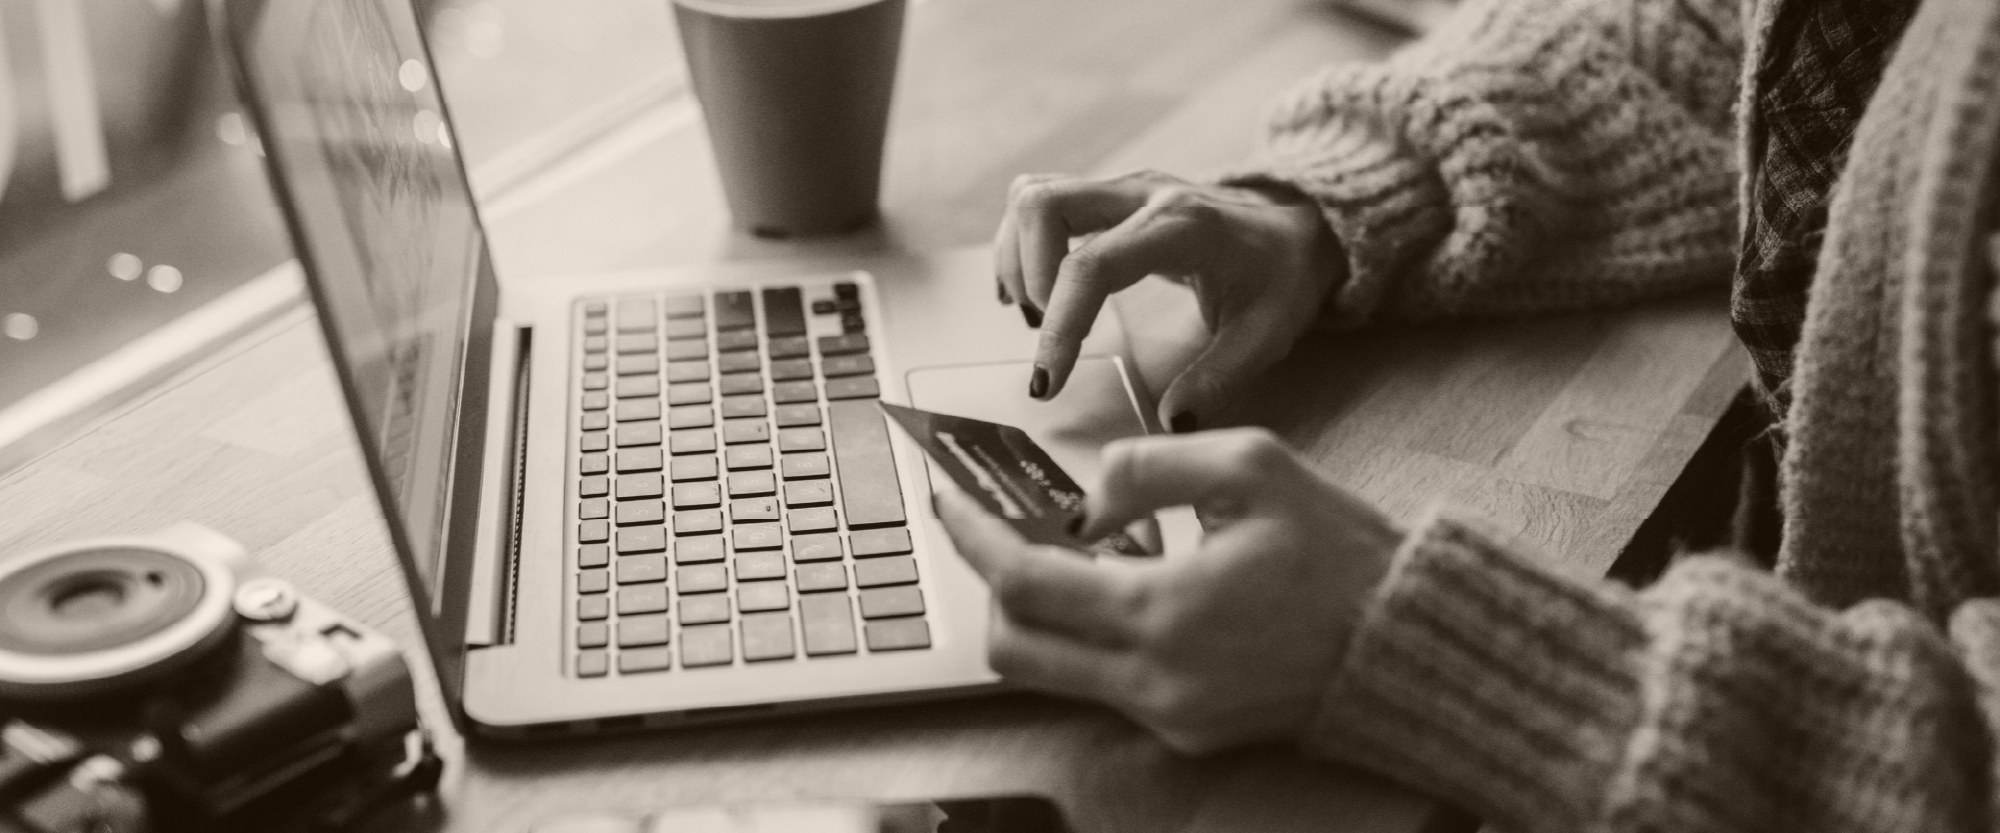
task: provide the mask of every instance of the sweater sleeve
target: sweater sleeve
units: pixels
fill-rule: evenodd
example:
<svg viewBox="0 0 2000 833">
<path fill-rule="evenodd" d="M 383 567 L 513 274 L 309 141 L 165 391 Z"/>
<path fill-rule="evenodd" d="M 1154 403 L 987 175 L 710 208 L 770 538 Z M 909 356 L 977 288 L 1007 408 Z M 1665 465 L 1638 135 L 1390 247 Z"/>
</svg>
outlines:
<svg viewBox="0 0 2000 833">
<path fill-rule="evenodd" d="M 2000 794 L 1993 747 L 2000 707 L 2000 603 L 1976 601 L 1957 611 L 1946 634 L 1908 608 L 1879 600 L 1838 612 L 1810 605 L 1769 574 L 1717 557 L 1690 558 L 1645 592 L 1564 579 L 1534 566 L 1469 523 L 1440 516 L 1413 532 L 1365 613 L 1306 742 L 1317 754 L 1375 769 L 1463 805 L 1509 831 L 1987 831 L 1993 797 Z"/>
<path fill-rule="evenodd" d="M 1468 315 L 1502 315 L 1613 304 L 1727 281 L 1736 254 L 1736 161 L 1731 112 L 1742 54 L 1737 0 L 1471 0 L 1442 27 L 1385 62 L 1332 66 L 1284 95 L 1273 108 L 1259 162 L 1226 182 L 1294 188 L 1315 200 L 1346 251 L 1346 275 L 1329 300 L 1330 324 L 1351 327 L 1381 316 L 1415 319 Z"/>
</svg>

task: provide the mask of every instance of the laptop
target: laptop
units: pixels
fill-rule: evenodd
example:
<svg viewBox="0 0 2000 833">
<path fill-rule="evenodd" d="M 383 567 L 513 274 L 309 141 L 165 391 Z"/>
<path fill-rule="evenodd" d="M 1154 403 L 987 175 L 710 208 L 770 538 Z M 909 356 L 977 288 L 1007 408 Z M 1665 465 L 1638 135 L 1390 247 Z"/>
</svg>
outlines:
<svg viewBox="0 0 2000 833">
<path fill-rule="evenodd" d="M 964 695 L 998 684 L 983 655 L 990 600 L 980 580 L 952 552 L 930 509 L 931 474 L 918 449 L 886 423 L 877 399 L 1022 425 L 1082 480 L 1103 441 L 1148 430 L 1120 361 L 1099 357 L 1083 361 L 1061 403 L 1034 403 L 1024 392 L 1034 336 L 1011 311 L 994 307 L 987 256 L 884 259 L 865 271 L 819 264 L 777 263 L 505 283 L 496 276 L 418 20 L 408 0 L 215 0 L 216 20 L 269 165 L 443 691 L 463 729 L 503 739 L 706 723 L 788 712 Z M 1111 325 L 1092 337 L 1120 338 Z"/>
</svg>

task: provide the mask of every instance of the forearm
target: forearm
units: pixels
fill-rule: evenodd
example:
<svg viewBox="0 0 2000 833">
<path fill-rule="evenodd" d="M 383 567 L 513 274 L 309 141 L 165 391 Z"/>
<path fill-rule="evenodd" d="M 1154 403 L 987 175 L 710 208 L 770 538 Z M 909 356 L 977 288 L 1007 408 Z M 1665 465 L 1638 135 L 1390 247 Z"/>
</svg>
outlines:
<svg viewBox="0 0 2000 833">
<path fill-rule="evenodd" d="M 2000 617 L 1984 605 L 1961 611 L 1953 631 L 1965 659 L 1936 630 L 1906 609 L 1879 602 L 1838 614 L 1809 605 L 1767 574 L 1714 559 L 1695 559 L 1642 594 L 1564 579 L 1534 567 L 1469 526 L 1447 520 L 1429 523 L 1409 540 L 1350 647 L 1307 745 L 1320 754 L 1377 769 L 1467 806 L 1508 830 L 1979 830 L 1995 785 L 1988 769 L 2000 658 Z"/>
<path fill-rule="evenodd" d="M 1348 258 L 1328 308 L 1332 324 L 1349 326 L 1382 316 L 1405 318 L 1509 314 L 1620 303 L 1723 282 L 1730 273 L 1736 244 L 1735 160 L 1727 102 L 1735 71 L 1735 46 L 1703 35 L 1734 20 L 1714 9 L 1734 0 L 1671 4 L 1657 1 L 1578 3 L 1567 0 L 1473 2 L 1446 28 L 1384 63 L 1333 67 L 1287 94 L 1272 111 L 1262 163 L 1231 181 L 1283 183 L 1314 198 Z"/>
</svg>

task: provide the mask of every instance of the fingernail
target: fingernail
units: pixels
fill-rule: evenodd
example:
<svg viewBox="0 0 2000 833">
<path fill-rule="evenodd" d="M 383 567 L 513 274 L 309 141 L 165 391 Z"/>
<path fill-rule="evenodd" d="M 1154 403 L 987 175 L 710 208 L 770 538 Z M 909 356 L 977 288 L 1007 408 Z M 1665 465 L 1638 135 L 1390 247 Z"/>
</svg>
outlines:
<svg viewBox="0 0 2000 833">
<path fill-rule="evenodd" d="M 1183 411 L 1171 417 L 1169 425 L 1171 432 L 1177 434 L 1191 433 L 1197 430 L 1196 418 L 1191 412 Z"/>
<path fill-rule="evenodd" d="M 1029 385 L 1029 394 L 1031 398 L 1040 399 L 1044 398 L 1048 392 L 1049 384 L 1049 374 L 1043 366 L 1037 364 L 1033 368 Z"/>
<path fill-rule="evenodd" d="M 1088 522 L 1087 513 L 1080 513 L 1070 521 L 1067 527 L 1067 532 L 1073 538 L 1081 538 L 1084 530 Z"/>
<path fill-rule="evenodd" d="M 999 303 L 1003 305 L 1008 305 L 1013 303 L 1013 299 L 1007 290 L 1004 284 L 996 281 L 997 298 Z"/>
<path fill-rule="evenodd" d="M 1043 320 L 1043 316 L 1042 312 L 1029 303 L 1021 302 L 1019 306 L 1027 326 L 1031 328 L 1038 329 L 1042 324 Z"/>
</svg>

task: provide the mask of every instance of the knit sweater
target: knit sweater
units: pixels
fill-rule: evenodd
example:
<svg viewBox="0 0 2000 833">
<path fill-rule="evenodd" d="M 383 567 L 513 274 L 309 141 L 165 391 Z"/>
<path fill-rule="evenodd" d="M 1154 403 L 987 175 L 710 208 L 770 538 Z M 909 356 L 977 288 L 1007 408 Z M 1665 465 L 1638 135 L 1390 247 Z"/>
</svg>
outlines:
<svg viewBox="0 0 2000 833">
<path fill-rule="evenodd" d="M 1723 557 L 1689 557 L 1644 591 L 1556 576 L 1471 520 L 1444 510 L 1415 526 L 1368 604 L 1304 742 L 1311 752 L 1402 778 L 1511 830 L 1992 830 L 2000 826 L 2000 549 L 1996 549 L 1995 299 L 1983 241 L 1999 191 L 1990 165 L 2000 147 L 2000 5 L 1988 0 L 1927 0 L 1912 23 L 1859 127 L 1836 189 L 1795 365 L 1781 497 L 1786 531 L 1775 576 Z M 1727 279 L 1736 247 L 1738 150 L 1731 104 L 1762 47 L 1770 4 L 1740 0 L 1474 0 L 1447 27 L 1383 64 L 1332 68 L 1295 91 L 1274 112 L 1266 161 L 1243 181 L 1281 181 L 1314 197 L 1347 249 L 1349 275 L 1330 301 L 1329 319 L 1345 326 L 1389 318 L 1506 314 L 1630 301 Z"/>
</svg>

